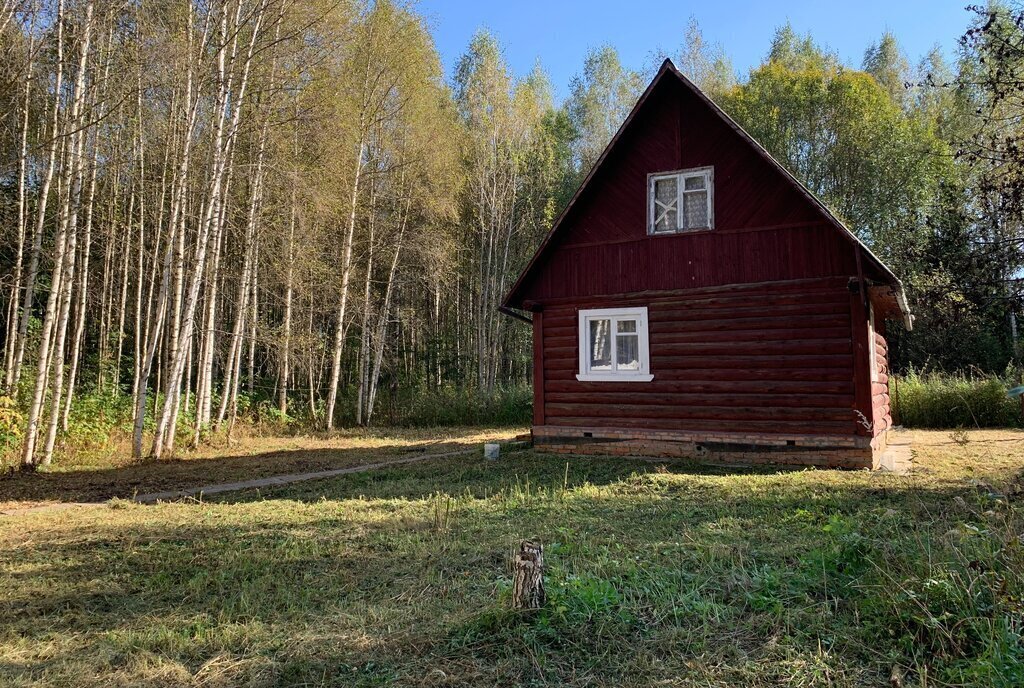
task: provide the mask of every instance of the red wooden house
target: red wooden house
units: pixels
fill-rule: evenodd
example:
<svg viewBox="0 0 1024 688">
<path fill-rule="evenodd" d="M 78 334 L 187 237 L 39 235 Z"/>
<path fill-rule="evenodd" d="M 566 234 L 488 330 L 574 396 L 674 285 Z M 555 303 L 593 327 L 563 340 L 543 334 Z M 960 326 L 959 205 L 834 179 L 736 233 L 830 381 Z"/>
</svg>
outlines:
<svg viewBox="0 0 1024 688">
<path fill-rule="evenodd" d="M 715 461 L 876 467 L 890 424 L 884 325 L 886 318 L 912 323 L 900 281 L 857 237 L 739 126 L 666 60 L 503 302 L 503 312 L 529 311 L 534 337 L 534 442 L 540 448 L 561 452 L 688 456 Z"/>
</svg>

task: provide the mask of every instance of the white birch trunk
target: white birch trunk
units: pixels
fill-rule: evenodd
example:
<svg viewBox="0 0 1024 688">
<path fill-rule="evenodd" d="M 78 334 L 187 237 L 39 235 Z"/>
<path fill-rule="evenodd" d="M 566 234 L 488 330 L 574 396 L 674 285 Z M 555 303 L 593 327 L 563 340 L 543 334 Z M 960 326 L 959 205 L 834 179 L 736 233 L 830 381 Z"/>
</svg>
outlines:
<svg viewBox="0 0 1024 688">
<path fill-rule="evenodd" d="M 398 235 L 395 241 L 395 250 L 388 274 L 388 279 L 376 329 L 373 369 L 369 379 L 369 387 L 366 412 L 366 424 L 370 422 L 374 409 L 383 356 L 392 297 L 399 260 L 402 248 L 410 209 L 412 201 L 410 197 L 404 211 Z"/>
<path fill-rule="evenodd" d="M 30 35 L 24 92 L 19 148 L 17 217 L 18 221 L 18 234 L 13 285 L 11 289 L 10 306 L 5 351 L 5 389 L 9 395 L 14 395 L 15 377 L 15 354 L 19 341 L 19 331 L 18 324 L 21 315 L 20 304 L 24 264 L 24 250 L 26 241 L 28 216 L 27 207 L 27 195 L 28 135 L 30 119 L 32 83 L 34 71 L 35 43 L 35 13 L 30 25 Z"/>
<path fill-rule="evenodd" d="M 210 197 L 200 226 L 194 258 L 194 268 L 190 283 L 184 312 L 183 325 L 175 357 L 171 362 L 166 387 L 168 393 L 157 421 L 152 448 L 153 458 L 159 459 L 168 445 L 167 434 L 172 425 L 172 413 L 176 403 L 176 394 L 184 369 L 185 358 L 182 354 L 183 345 L 192 335 L 194 316 L 197 304 L 211 231 L 214 235 L 214 244 L 220 239 L 220 227 L 214 227 L 214 212 L 220 205 L 228 150 L 237 132 L 239 119 L 243 109 L 245 94 L 252 58 L 260 33 L 260 27 L 267 2 L 263 0 L 255 13 L 254 24 L 236 95 L 232 91 L 232 79 L 225 77 L 225 56 L 223 46 L 218 52 L 218 70 L 221 80 L 221 92 L 218 102 L 218 121 L 214 140 L 213 167 L 209 183 Z M 227 14 L 225 10 L 221 24 L 221 38 L 226 39 L 228 35 Z M 234 33 L 233 44 L 237 39 L 238 18 L 242 12 L 239 1 L 233 26 Z M 233 111 L 229 127 L 227 116 L 229 106 Z"/>
<path fill-rule="evenodd" d="M 56 23 L 56 69 L 53 105 L 49 130 L 50 140 L 48 144 L 48 161 L 37 200 L 36 219 L 23 299 L 18 334 L 17 349 L 14 362 L 11 388 L 17 387 L 20 379 L 27 341 L 28 329 L 35 292 L 35 288 L 42 248 L 43 233 L 50 190 L 55 171 L 57 148 L 62 136 L 59 126 L 60 103 L 63 84 L 63 54 L 64 0 L 58 0 Z"/>
<path fill-rule="evenodd" d="M 371 296 L 371 291 L 374 262 L 375 238 L 375 190 L 371 183 L 371 198 L 369 212 L 369 229 L 367 242 L 368 248 L 365 271 L 364 298 L 357 373 L 358 381 L 358 387 L 355 412 L 355 419 L 356 425 L 364 425 L 364 410 L 368 392 L 368 380 L 371 338 L 370 340 Z"/>
<path fill-rule="evenodd" d="M 352 267 L 352 258 L 358 201 L 365 146 L 365 139 L 361 131 L 357 152 L 350 202 L 349 218 L 342 251 L 341 284 L 337 311 L 330 384 L 329 388 L 325 422 L 327 431 L 334 428 L 334 415 L 341 369 L 341 360 L 344 342 L 344 325 Z"/>
<path fill-rule="evenodd" d="M 71 139 L 71 154 L 68 159 L 66 188 L 61 215 L 65 218 L 67 239 L 66 265 L 60 286 L 59 310 L 54 351 L 50 416 L 41 464 L 45 466 L 51 463 L 61 413 L 64 384 L 65 351 L 67 343 L 77 257 L 78 224 L 82 205 L 82 187 L 84 179 L 84 165 L 83 160 L 86 135 L 85 115 L 84 111 L 87 67 L 90 50 L 93 21 L 93 2 L 90 0 L 86 6 L 79 65 L 76 77 L 70 118 L 74 132 Z"/>
</svg>

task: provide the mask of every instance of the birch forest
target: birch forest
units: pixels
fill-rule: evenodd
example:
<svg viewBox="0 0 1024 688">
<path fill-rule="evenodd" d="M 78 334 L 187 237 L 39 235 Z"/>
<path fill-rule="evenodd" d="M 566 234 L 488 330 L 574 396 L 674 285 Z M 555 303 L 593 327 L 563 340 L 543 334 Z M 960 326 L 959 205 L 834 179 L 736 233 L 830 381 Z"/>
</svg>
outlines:
<svg viewBox="0 0 1024 688">
<path fill-rule="evenodd" d="M 512 75 L 495 36 L 478 32 L 450 74 L 444 71 L 427 22 L 412 6 L 385 0 L 0 0 L 0 433 L 26 468 L 46 466 L 74 433 L 125 433 L 135 457 L 162 458 L 250 420 L 322 429 L 395 421 L 397 400 L 417 398 L 441 404 L 443 389 L 489 399 L 530 380 L 529 327 L 498 312 L 500 300 L 652 75 L 651 65 L 624 66 L 610 46 L 592 50 L 561 104 L 540 65 L 527 75 Z M 948 322 L 988 323 L 995 333 L 981 365 L 1000 370 L 1012 356 L 1008 325 L 1020 267 L 1019 220 L 981 225 L 974 180 L 995 175 L 985 158 L 956 157 L 985 126 L 978 104 L 988 97 L 980 77 L 967 89 L 950 86 L 978 72 L 985 36 L 963 44 L 963 63 L 946 66 L 936 54 L 910 65 L 890 35 L 868 50 L 862 70 L 851 69 L 787 27 L 779 30 L 765 64 L 740 80 L 721 47 L 707 44 L 695 23 L 680 29 L 680 47 L 652 53 L 652 65 L 667 54 L 818 192 L 925 298 L 921 335 L 903 344 L 904 365 L 943 354 Z M 841 118 L 830 103 L 795 99 L 802 83 L 836 85 L 859 120 Z M 948 366 L 977 362 L 978 352 L 965 352 Z M 766 113 L 795 124 L 773 126 Z"/>
<path fill-rule="evenodd" d="M 3 6 L 2 178 L 4 183 L 3 288 L 3 387 L 24 410 L 23 465 L 47 465 L 82 393 L 130 399 L 134 455 L 160 457 L 233 423 L 258 398 L 265 413 L 307 418 L 325 426 L 372 423 L 383 385 L 441 386 L 470 381 L 485 390 L 526 375 L 527 332 L 511 327 L 495 310 L 521 259 L 521 245 L 531 245 L 550 220 L 554 200 L 545 195 L 546 153 L 534 137 L 550 104 L 543 82 L 512 83 L 492 40 L 481 37 L 459 68 L 456 102 L 422 19 L 398 5 L 284 0 L 215 0 L 211 2 L 7 2 Z"/>
</svg>

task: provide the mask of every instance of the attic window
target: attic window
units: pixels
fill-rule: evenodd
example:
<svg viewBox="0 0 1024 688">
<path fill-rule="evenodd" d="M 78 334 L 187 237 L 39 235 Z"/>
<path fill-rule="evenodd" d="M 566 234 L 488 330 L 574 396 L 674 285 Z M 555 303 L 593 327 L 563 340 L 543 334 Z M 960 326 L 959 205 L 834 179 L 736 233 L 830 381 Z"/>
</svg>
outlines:
<svg viewBox="0 0 1024 688">
<path fill-rule="evenodd" d="M 702 167 L 649 176 L 648 202 L 648 234 L 667 234 L 695 230 L 713 228 L 713 167 Z"/>
<path fill-rule="evenodd" d="M 650 373 L 646 307 L 580 310 L 579 315 L 579 372 L 577 379 L 583 381 L 649 381 L 654 378 Z"/>
</svg>

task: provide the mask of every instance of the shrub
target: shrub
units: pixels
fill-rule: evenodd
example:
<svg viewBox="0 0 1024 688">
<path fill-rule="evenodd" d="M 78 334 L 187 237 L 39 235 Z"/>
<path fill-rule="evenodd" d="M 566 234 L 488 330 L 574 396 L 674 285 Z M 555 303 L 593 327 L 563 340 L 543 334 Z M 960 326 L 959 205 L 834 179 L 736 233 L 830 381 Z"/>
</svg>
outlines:
<svg viewBox="0 0 1024 688">
<path fill-rule="evenodd" d="M 1022 427 L 1021 402 L 1008 396 L 1009 384 L 996 376 L 972 376 L 965 374 L 922 374 L 912 371 L 906 376 L 889 378 L 894 422 L 907 427 L 920 428 L 943 428 Z"/>
<path fill-rule="evenodd" d="M 131 433 L 133 409 L 130 397 L 125 395 L 113 395 L 94 392 L 77 396 L 72 403 L 66 442 L 72 444 L 86 444 L 101 445 L 107 442 L 113 434 L 119 431 L 126 433 Z"/>
<path fill-rule="evenodd" d="M 402 388 L 379 396 L 371 424 L 412 427 L 465 426 L 481 425 L 502 426 L 516 426 L 529 425 L 532 417 L 532 392 L 530 386 L 517 386 L 497 387 L 489 393 L 471 388 L 447 386 L 435 389 L 420 387 Z M 353 418 L 354 399 L 346 399 L 341 402 Z"/>
<path fill-rule="evenodd" d="M 0 396 L 0 461 L 6 455 L 14 451 L 21 439 L 24 422 L 23 414 L 19 410 L 15 401 L 9 396 Z"/>
</svg>

